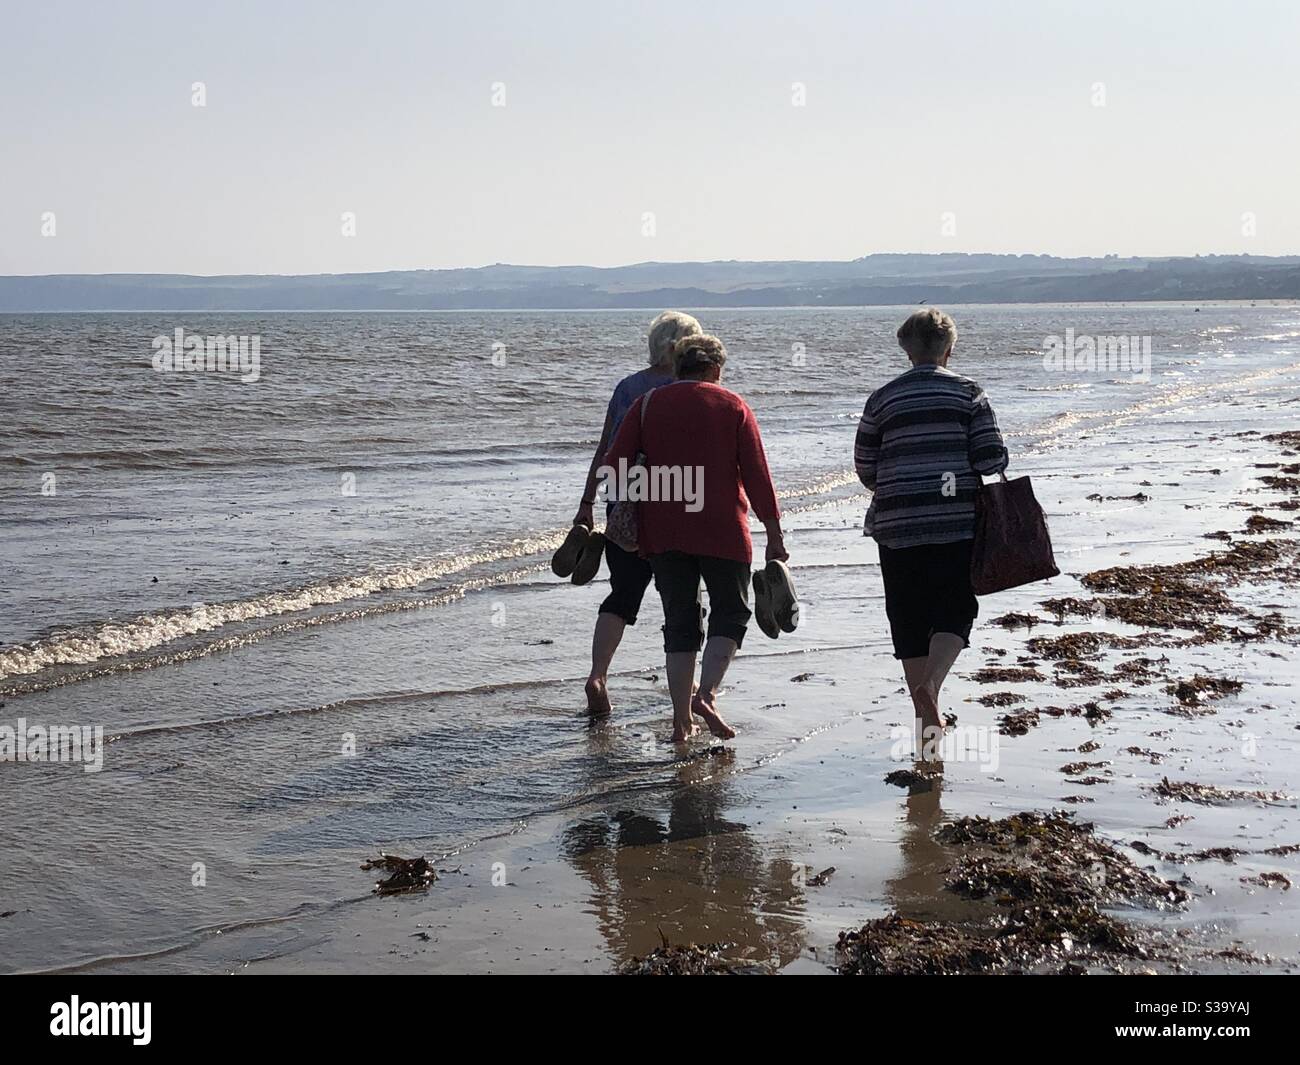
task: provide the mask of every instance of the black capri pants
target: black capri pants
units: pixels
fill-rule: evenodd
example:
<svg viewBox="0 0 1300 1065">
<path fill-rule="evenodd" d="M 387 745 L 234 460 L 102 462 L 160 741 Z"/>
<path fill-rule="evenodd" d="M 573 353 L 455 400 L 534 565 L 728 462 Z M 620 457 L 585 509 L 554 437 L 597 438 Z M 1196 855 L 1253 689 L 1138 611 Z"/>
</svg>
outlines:
<svg viewBox="0 0 1300 1065">
<path fill-rule="evenodd" d="M 752 612 L 749 608 L 750 563 L 734 560 L 670 551 L 651 556 L 650 562 L 663 604 L 665 617 L 664 646 L 666 652 L 699 652 L 704 640 L 703 622 L 704 614 L 700 599 L 701 579 L 709 595 L 708 637 L 723 636 L 742 644 Z"/>
<path fill-rule="evenodd" d="M 645 593 L 654 575 L 649 562 L 635 554 L 623 549 L 606 539 L 604 553 L 609 575 L 610 592 L 600 605 L 599 612 L 617 615 L 628 625 L 634 625 Z"/>
<path fill-rule="evenodd" d="M 972 624 L 978 613 L 978 603 L 971 586 L 970 568 L 973 539 L 953 543 L 929 544 L 893 549 L 879 545 L 880 565 L 884 585 L 886 609 L 896 659 L 924 658 L 928 655 L 931 635 L 942 632 L 958 635 L 968 647 Z"/>
</svg>

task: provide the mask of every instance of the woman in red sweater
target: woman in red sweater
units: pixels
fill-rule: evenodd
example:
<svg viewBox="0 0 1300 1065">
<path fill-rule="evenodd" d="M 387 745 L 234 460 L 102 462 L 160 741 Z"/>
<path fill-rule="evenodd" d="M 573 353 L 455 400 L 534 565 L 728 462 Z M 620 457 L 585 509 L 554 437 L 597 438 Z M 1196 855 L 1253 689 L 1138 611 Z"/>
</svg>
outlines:
<svg viewBox="0 0 1300 1065">
<path fill-rule="evenodd" d="M 736 735 L 717 710 L 716 694 L 730 662 L 743 641 L 751 613 L 748 603 L 752 549 L 747 513 L 750 504 L 767 531 L 766 559 L 787 560 L 777 502 L 756 419 L 744 400 L 719 384 L 727 355 L 718 338 L 700 335 L 683 338 L 674 349 L 675 381 L 643 395 L 629 410 L 604 461 L 615 476 L 626 477 L 639 452 L 645 456 L 644 487 L 638 515 L 638 552 L 650 561 L 665 610 L 664 637 L 667 675 L 674 708 L 673 742 L 683 741 L 697 732 L 691 713 L 701 718 L 713 734 L 726 739 Z M 706 645 L 699 588 L 702 580 L 708 592 L 710 606 Z M 697 654 L 704 645 L 698 690 L 693 692 Z"/>
</svg>

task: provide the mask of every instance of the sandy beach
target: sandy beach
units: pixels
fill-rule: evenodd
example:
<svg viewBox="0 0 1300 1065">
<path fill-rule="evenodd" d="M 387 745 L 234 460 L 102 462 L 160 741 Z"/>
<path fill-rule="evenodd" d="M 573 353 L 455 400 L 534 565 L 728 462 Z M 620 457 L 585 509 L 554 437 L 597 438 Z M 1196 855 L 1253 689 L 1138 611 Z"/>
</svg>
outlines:
<svg viewBox="0 0 1300 1065">
<path fill-rule="evenodd" d="M 940 781 L 886 782 L 913 765 L 901 741 L 911 712 L 889 646 L 874 546 L 860 534 L 865 497 L 848 483 L 788 500 L 787 536 L 804 611 L 799 631 L 773 642 L 752 630 L 722 697 L 738 739 L 673 747 L 653 603 L 615 662 L 613 718 L 593 725 L 581 710 L 589 626 L 604 583 L 574 589 L 546 569 L 555 534 L 452 595 L 427 586 L 400 591 L 387 608 L 287 626 L 271 636 L 80 679 L 43 672 L 7 680 L 4 714 L 49 722 L 85 719 L 87 703 L 108 726 L 103 773 L 19 764 L 0 767 L 19 837 L 45 843 L 19 852 L 0 877 L 0 963 L 7 972 L 605 972 L 679 966 L 760 972 L 910 971 L 1294 972 L 1300 964 L 1300 921 L 1292 901 L 1300 873 L 1298 569 L 1300 364 L 1287 352 L 1230 376 L 1063 415 L 1032 439 L 1009 433 L 1013 475 L 1029 474 L 1048 516 L 1062 576 L 988 598 L 945 694 L 956 744 Z M 438 876 L 423 890 L 383 898 L 362 863 L 383 853 L 427 857 Z M 1006 955 L 970 946 L 1032 911 L 1034 922 Z M 1097 914 L 1073 933 L 1040 922 L 1054 901 L 1068 914 Z M 111 883 L 114 902 L 77 929 L 68 915 L 93 906 Z"/>
</svg>

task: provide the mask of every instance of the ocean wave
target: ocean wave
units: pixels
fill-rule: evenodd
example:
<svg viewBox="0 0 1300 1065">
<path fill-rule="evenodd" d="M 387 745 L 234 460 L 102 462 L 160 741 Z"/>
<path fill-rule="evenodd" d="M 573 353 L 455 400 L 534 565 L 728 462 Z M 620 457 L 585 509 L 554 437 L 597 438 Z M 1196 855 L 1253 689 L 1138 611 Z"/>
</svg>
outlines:
<svg viewBox="0 0 1300 1065">
<path fill-rule="evenodd" d="M 566 533 L 556 532 L 441 560 L 422 561 L 345 576 L 217 604 L 195 604 L 189 607 L 144 614 L 129 620 L 100 622 L 53 634 L 0 652 L 0 680 L 35 673 L 56 666 L 88 665 L 101 660 L 141 653 L 180 639 L 218 630 L 225 626 L 357 599 L 378 593 L 407 590 L 489 563 L 517 559 L 556 549 Z M 232 647 L 248 637 L 235 637 Z"/>
</svg>

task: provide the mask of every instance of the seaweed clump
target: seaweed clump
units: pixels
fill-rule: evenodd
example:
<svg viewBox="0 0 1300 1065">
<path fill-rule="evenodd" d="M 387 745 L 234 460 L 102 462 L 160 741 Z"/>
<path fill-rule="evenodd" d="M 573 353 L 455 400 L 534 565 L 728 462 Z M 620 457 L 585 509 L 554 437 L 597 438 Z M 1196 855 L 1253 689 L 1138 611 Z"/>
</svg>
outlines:
<svg viewBox="0 0 1300 1065">
<path fill-rule="evenodd" d="M 1242 682 L 1234 679 L 1218 678 L 1197 674 L 1191 678 L 1179 680 L 1164 687 L 1166 693 L 1174 695 L 1183 707 L 1193 707 L 1202 705 L 1205 701 L 1225 698 L 1230 695 L 1239 693 L 1243 687 Z"/>
<path fill-rule="evenodd" d="M 938 841 L 965 849 L 946 879 L 945 889 L 965 899 L 992 901 L 1001 911 L 994 916 L 951 921 L 916 921 L 892 914 L 840 934 L 837 946 L 838 971 L 843 974 L 888 975 L 930 975 L 1035 971 L 1075 974 L 1086 971 L 1086 964 L 1150 958 L 1155 952 L 1155 936 L 1100 911 L 1102 905 L 1122 901 L 1164 907 L 1183 905 L 1188 895 L 1181 887 L 1137 868 L 1128 858 L 1093 834 L 1092 824 L 1076 822 L 1069 813 L 1023 813 L 995 821 L 979 817 L 963 817 L 939 830 Z"/>
<path fill-rule="evenodd" d="M 726 958 L 723 953 L 733 945 L 722 943 L 671 945 L 666 935 L 659 929 L 662 945 L 643 957 L 634 957 L 618 969 L 619 975 L 736 975 L 765 973 L 770 971 L 764 967 Z"/>
<path fill-rule="evenodd" d="M 381 895 L 388 895 L 425 890 L 431 882 L 437 879 L 437 873 L 424 857 L 408 858 L 381 853 L 378 858 L 365 860 L 359 867 L 364 870 L 379 869 L 386 870 L 390 875 L 375 884 L 374 893 Z"/>
<path fill-rule="evenodd" d="M 1046 679 L 1037 669 L 1030 666 L 990 666 L 975 671 L 970 677 L 978 683 L 1009 683 L 1035 681 L 1042 681 Z"/>
<path fill-rule="evenodd" d="M 1227 805 L 1238 802 L 1275 803 L 1287 801 L 1291 797 L 1281 792 L 1253 791 L 1225 788 L 1188 781 L 1171 781 L 1166 777 L 1150 788 L 1158 795 L 1167 799 L 1190 802 L 1202 805 Z"/>
</svg>

